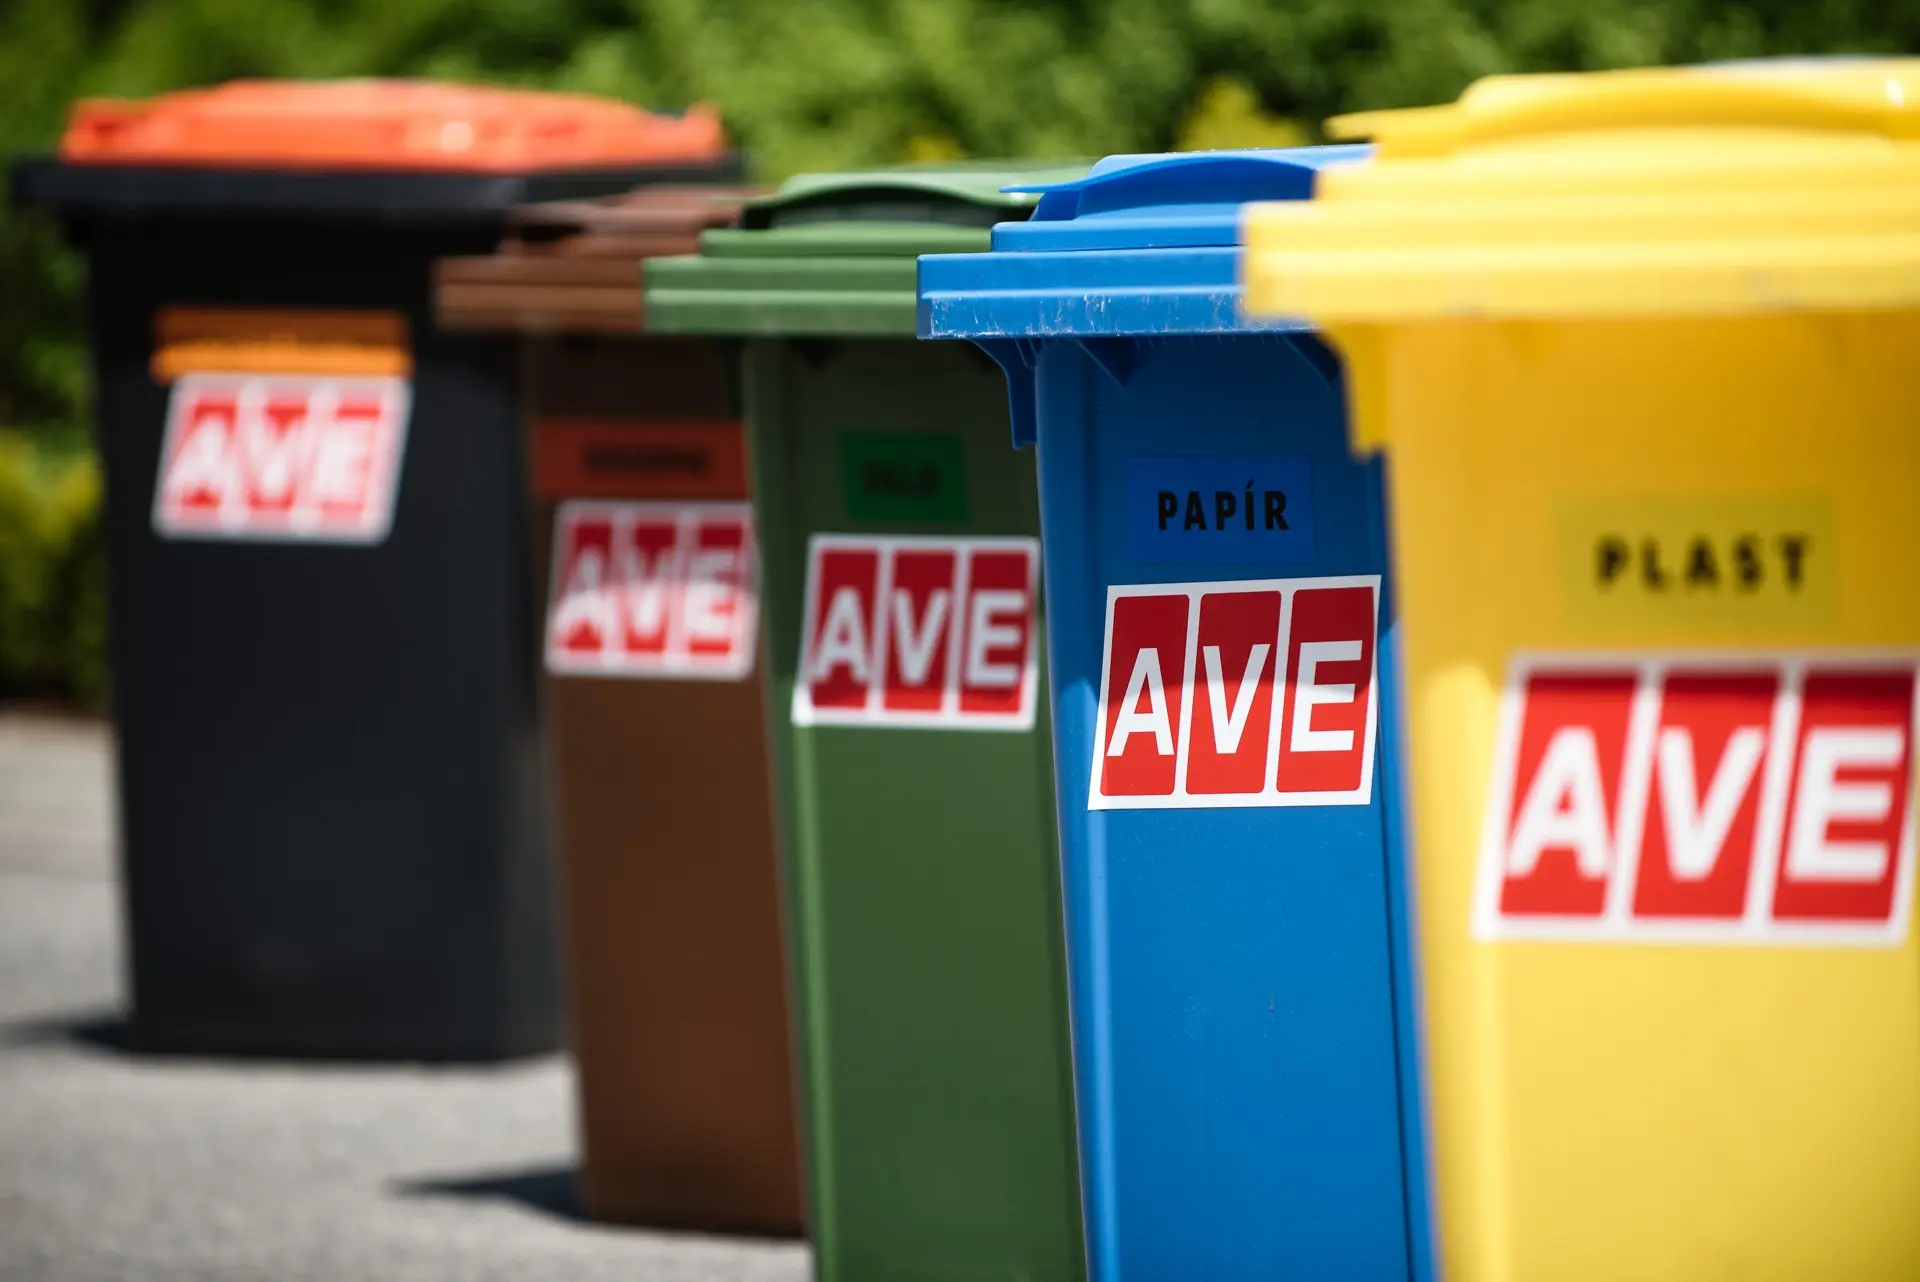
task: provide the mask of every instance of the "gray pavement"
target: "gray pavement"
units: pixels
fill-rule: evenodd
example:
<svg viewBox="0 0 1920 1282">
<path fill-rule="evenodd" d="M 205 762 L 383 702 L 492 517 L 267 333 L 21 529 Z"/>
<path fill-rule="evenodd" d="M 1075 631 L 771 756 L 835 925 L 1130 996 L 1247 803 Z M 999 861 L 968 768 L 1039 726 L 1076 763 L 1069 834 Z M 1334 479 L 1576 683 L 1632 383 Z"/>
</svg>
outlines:
<svg viewBox="0 0 1920 1282">
<path fill-rule="evenodd" d="M 571 1215 L 571 1069 L 559 1057 L 504 1068 L 318 1067 L 143 1059 L 116 1049 L 111 1032 L 122 1001 L 108 735 L 98 723 L 0 712 L 0 1282 L 228 1282 L 419 1282 L 530 1279 L 540 1282 L 802 1282 L 808 1273 L 804 1246 L 596 1228 Z"/>
</svg>

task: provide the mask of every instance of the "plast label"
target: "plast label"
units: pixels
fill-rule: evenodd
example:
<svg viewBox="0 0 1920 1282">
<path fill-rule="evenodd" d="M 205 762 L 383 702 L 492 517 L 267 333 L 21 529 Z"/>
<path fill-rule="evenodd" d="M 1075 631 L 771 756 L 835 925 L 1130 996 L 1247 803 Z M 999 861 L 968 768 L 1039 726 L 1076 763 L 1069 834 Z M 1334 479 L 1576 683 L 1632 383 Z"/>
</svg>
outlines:
<svg viewBox="0 0 1920 1282">
<path fill-rule="evenodd" d="M 1914 880 L 1913 744 L 1917 717 L 1915 656 L 1800 655 L 1528 657 L 1513 662 L 1503 700 L 1495 768 L 1482 842 L 1474 922 L 1479 937 L 1747 943 L 1897 943 L 1905 936 Z"/>
<path fill-rule="evenodd" d="M 1378 576 L 1109 587 L 1103 666 L 1088 805 L 1093 810 L 1362 805 L 1371 801 L 1377 714 Z"/>
<path fill-rule="evenodd" d="M 1586 498 L 1567 501 L 1558 515 L 1562 593 L 1569 620 L 1584 631 L 1670 625 L 1735 629 L 1744 638 L 1757 628 L 1814 626 L 1834 617 L 1839 565 L 1831 501 L 1821 496 L 1722 496 L 1683 498 Z"/>
<path fill-rule="evenodd" d="M 1020 731 L 1034 726 L 1037 691 L 1037 625 L 1038 541 L 1028 538 L 962 539 L 820 535 L 810 541 L 800 669 L 791 712 L 795 725 L 853 725 Z"/>
<path fill-rule="evenodd" d="M 547 669 L 558 674 L 624 677 L 743 679 L 752 671 L 758 616 L 757 559 L 750 505 L 743 503 L 681 503 L 578 500 L 560 504 L 555 519 L 551 598 L 547 618 L 545 650 Z"/>
<path fill-rule="evenodd" d="M 162 536 L 378 544 L 390 529 L 401 464 L 410 397 L 409 382 L 397 377 L 187 374 L 173 383 L 155 494 L 154 526 Z"/>
</svg>

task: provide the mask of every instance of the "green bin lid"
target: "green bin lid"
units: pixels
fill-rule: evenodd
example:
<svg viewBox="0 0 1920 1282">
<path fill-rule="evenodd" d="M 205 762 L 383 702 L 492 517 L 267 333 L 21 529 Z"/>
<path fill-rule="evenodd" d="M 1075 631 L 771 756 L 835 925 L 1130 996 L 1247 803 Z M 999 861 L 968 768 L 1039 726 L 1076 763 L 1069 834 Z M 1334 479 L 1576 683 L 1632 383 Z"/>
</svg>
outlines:
<svg viewBox="0 0 1920 1282">
<path fill-rule="evenodd" d="M 800 175 L 744 207 L 737 227 L 704 232 L 699 255 L 652 259 L 646 273 L 645 325 L 648 331 L 743 336 L 914 336 L 917 258 L 924 253 L 985 252 L 994 223 L 1026 219 L 1038 201 L 1035 194 L 1002 192 L 1002 187 L 1068 181 L 1085 175 L 1090 162 L 981 162 Z"/>
</svg>

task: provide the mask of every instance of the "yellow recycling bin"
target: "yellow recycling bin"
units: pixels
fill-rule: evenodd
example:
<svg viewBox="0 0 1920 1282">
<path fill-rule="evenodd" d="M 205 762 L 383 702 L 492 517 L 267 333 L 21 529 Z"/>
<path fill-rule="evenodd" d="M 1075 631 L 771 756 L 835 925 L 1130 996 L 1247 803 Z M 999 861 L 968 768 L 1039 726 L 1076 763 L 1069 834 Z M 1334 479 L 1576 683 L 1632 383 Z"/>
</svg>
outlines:
<svg viewBox="0 0 1920 1282">
<path fill-rule="evenodd" d="M 1920 1277 L 1920 953 L 1913 934 L 1916 662 L 1920 654 L 1920 62 L 1858 60 L 1485 79 L 1450 106 L 1345 118 L 1335 132 L 1379 142 L 1374 162 L 1322 171 L 1315 200 L 1248 212 L 1247 306 L 1322 324 L 1346 357 L 1357 446 L 1387 452 L 1404 664 L 1434 1225 L 1447 1282 L 1909 1282 Z"/>
</svg>

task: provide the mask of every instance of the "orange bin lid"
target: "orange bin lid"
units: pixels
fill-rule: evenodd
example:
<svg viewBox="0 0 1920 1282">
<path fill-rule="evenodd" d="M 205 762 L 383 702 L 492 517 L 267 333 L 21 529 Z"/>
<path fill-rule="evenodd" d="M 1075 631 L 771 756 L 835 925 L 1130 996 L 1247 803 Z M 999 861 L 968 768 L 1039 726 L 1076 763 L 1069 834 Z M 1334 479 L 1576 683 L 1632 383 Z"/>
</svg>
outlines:
<svg viewBox="0 0 1920 1282">
<path fill-rule="evenodd" d="M 591 96 L 400 80 L 236 81 L 213 88 L 173 92 L 145 100 L 90 99 L 77 104 L 59 151 L 64 163 L 222 168 L 373 170 L 502 173 L 712 161 L 726 153 L 726 139 L 719 118 L 709 107 L 694 107 L 682 115 L 655 114 L 621 102 Z"/>
</svg>

